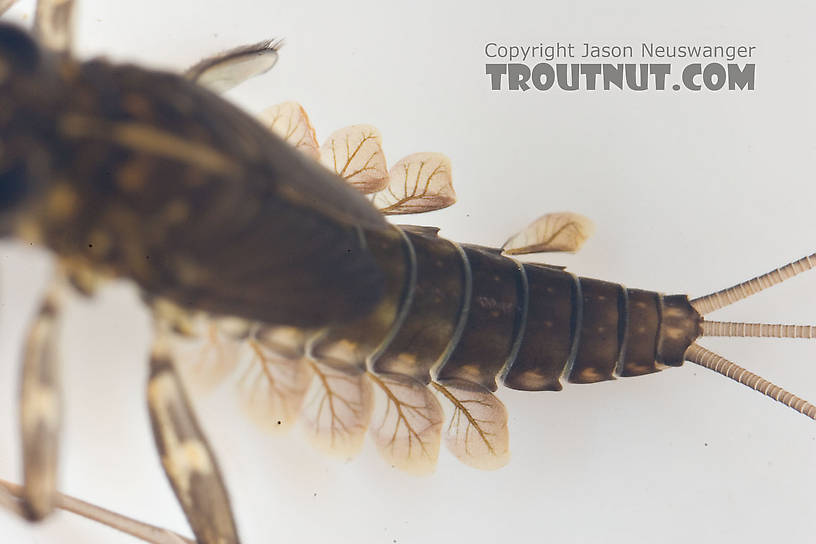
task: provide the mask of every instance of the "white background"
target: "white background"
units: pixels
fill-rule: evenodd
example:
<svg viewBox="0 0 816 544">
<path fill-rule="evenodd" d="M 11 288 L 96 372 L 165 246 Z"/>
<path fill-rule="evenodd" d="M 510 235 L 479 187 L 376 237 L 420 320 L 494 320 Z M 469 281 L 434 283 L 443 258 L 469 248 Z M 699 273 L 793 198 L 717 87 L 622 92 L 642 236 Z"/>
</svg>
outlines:
<svg viewBox="0 0 816 544">
<path fill-rule="evenodd" d="M 229 94 L 252 112 L 291 98 L 304 104 L 322 141 L 333 129 L 366 122 L 380 127 L 390 162 L 416 150 L 442 151 L 452 158 L 458 204 L 416 221 L 441 226 L 444 237 L 495 245 L 545 211 L 573 210 L 594 218 L 598 232 L 578 255 L 549 258 L 579 273 L 643 288 L 700 295 L 747 278 L 814 251 L 813 166 L 816 80 L 810 67 L 814 45 L 812 3 L 718 2 L 591 1 L 458 3 L 421 0 L 403 3 L 307 0 L 196 2 L 80 0 L 77 49 L 82 57 L 97 55 L 180 71 L 208 53 L 270 37 L 287 38 L 275 71 Z M 245 542 L 483 543 L 494 542 L 759 542 L 814 538 L 816 424 L 726 379 L 690 365 L 651 376 L 535 394 L 500 390 L 509 410 L 513 459 L 508 467 L 491 474 L 468 469 L 443 450 L 436 474 L 421 479 L 397 473 L 379 459 L 372 444 L 350 463 L 325 458 L 311 450 L 303 436 L 264 436 L 241 417 L 228 388 L 198 402 L 201 418 L 222 461 Z M 62 339 L 66 392 L 63 491 L 189 535 L 154 454 L 143 400 L 149 323 L 132 287 L 115 284 L 94 300 L 71 305 Z M 757 88 L 754 92 L 691 93 L 687 92 L 491 92 L 484 70 L 484 43 L 534 43 L 557 41 L 756 44 Z M 15 398 L 21 335 L 48 271 L 45 253 L 5 243 L 0 246 L 0 373 L 0 477 L 20 479 Z M 816 398 L 816 342 L 735 339 L 702 343 L 807 398 Z M 816 322 L 816 274 L 795 280 L 711 317 L 779 322 Z M 129 538 L 63 513 L 34 529 L 0 513 L 0 542 L 133 542 Z M 23 1 L 10 18 L 31 20 L 32 3 Z"/>
</svg>

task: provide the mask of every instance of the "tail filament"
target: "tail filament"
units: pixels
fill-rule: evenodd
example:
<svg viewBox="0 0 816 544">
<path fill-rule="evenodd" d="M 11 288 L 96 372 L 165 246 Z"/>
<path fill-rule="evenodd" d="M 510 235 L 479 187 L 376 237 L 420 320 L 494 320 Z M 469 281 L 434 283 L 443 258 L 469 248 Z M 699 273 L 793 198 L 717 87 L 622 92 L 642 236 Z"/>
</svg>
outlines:
<svg viewBox="0 0 816 544">
<path fill-rule="evenodd" d="M 778 284 L 806 271 L 816 267 L 816 252 L 791 263 L 762 275 L 736 285 L 708 295 L 691 300 L 691 304 L 702 316 L 730 305 L 738 301 L 751 296 L 774 285 Z"/>
<path fill-rule="evenodd" d="M 795 410 L 816 421 L 816 406 L 761 377 L 752 373 L 719 355 L 694 342 L 685 352 L 685 359 L 710 369 L 751 388 Z M 702 316 L 734 303 L 816 267 L 816 252 L 769 272 L 736 285 L 690 301 L 693 308 Z M 816 339 L 816 326 L 778 324 L 709 321 L 702 320 L 702 336 L 791 338 Z"/>
<path fill-rule="evenodd" d="M 714 371 L 751 388 L 795 410 L 812 419 L 816 420 L 816 406 L 734 363 L 715 353 L 710 351 L 695 343 L 690 346 L 686 352 L 686 357 L 689 361 L 700 365 Z"/>
<path fill-rule="evenodd" d="M 709 321 L 702 321 L 703 336 L 734 337 L 755 337 L 811 339 L 816 338 L 816 326 L 804 325 L 776 324 Z"/>
</svg>

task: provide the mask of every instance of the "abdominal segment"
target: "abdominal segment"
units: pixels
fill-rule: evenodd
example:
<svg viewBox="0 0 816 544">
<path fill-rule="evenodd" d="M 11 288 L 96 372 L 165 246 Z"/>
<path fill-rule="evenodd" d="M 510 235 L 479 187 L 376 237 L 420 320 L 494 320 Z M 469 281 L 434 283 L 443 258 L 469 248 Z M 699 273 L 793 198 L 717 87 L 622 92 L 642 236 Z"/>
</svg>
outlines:
<svg viewBox="0 0 816 544">
<path fill-rule="evenodd" d="M 367 371 L 410 378 L 423 385 L 432 381 L 465 383 L 495 392 L 497 376 L 506 387 L 528 391 L 561 390 L 563 380 L 573 383 L 590 383 L 652 373 L 666 366 L 680 366 L 684 350 L 696 336 L 701 321 L 684 296 L 665 297 L 659 293 L 628 288 L 615 283 L 578 277 L 558 267 L 518 262 L 493 249 L 457 244 L 437 236 L 434 230 L 395 230 L 388 234 L 378 233 L 369 237 L 368 246 L 387 273 L 386 294 L 377 307 L 365 318 L 313 333 L 307 352 L 312 361 L 358 372 Z"/>
<path fill-rule="evenodd" d="M 520 263 L 491 248 L 458 244 L 438 237 L 434 228 L 394 228 L 388 231 L 366 232 L 365 245 L 385 275 L 384 295 L 374 309 L 361 318 L 321 329 L 257 326 L 249 341 L 254 357 L 239 384 L 250 417 L 268 429 L 283 429 L 296 418 L 303 423 L 317 447 L 345 458 L 360 450 L 366 432 L 371 433 L 380 452 L 393 467 L 422 474 L 433 469 L 443 436 L 449 450 L 469 466 L 486 469 L 498 468 L 509 460 L 507 414 L 501 401 L 493 395 L 499 381 L 509 388 L 531 391 L 560 391 L 563 382 L 590 383 L 655 372 L 665 366 L 682 364 L 684 351 L 699 333 L 701 319 L 684 296 L 664 296 L 658 293 L 626 288 L 619 284 L 578 277 L 558 267 Z M 449 420 L 443 427 L 442 405 L 448 407 Z"/>
</svg>

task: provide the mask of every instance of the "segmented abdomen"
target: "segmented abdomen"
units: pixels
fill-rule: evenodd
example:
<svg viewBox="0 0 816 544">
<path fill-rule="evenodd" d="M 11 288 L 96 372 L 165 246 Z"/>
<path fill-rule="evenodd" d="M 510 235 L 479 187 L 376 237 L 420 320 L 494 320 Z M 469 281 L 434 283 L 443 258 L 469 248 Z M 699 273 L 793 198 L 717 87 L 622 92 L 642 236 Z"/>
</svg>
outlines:
<svg viewBox="0 0 816 544">
<path fill-rule="evenodd" d="M 665 366 L 681 366 L 685 350 L 700 333 L 701 318 L 683 295 L 668 296 L 593 279 L 581 278 L 556 267 L 518 262 L 493 249 L 459 244 L 437 237 L 436 229 L 407 227 L 386 233 L 369 233 L 369 248 L 388 275 L 386 294 L 375 311 L 362 320 L 335 327 L 314 337 L 308 352 L 313 359 L 325 363 L 411 377 L 421 383 L 459 381 L 478 385 L 495 392 L 497 375 L 507 387 L 524 390 L 560 390 L 562 379 L 574 383 L 589 383 L 655 372 Z"/>
</svg>

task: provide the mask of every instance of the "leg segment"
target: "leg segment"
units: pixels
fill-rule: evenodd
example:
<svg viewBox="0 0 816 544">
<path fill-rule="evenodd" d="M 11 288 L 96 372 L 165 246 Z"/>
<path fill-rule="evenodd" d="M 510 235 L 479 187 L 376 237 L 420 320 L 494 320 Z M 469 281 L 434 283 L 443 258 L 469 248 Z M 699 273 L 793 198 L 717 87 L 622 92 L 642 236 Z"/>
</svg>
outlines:
<svg viewBox="0 0 816 544">
<path fill-rule="evenodd" d="M 56 345 L 62 296 L 65 289 L 62 273 L 58 271 L 29 330 L 24 349 L 20 399 L 20 421 L 23 447 L 24 491 L 22 497 L 26 515 L 29 519 L 40 520 L 54 509 L 57 486 L 58 444 L 61 423 L 59 373 Z"/>
<path fill-rule="evenodd" d="M 67 495 L 56 493 L 56 507 L 102 524 L 133 536 L 151 544 L 196 544 L 191 540 L 169 530 L 148 524 Z M 25 517 L 21 500 L 24 490 L 21 486 L 0 479 L 0 506 L 21 517 Z"/>
<path fill-rule="evenodd" d="M 35 17 L 34 32 L 38 40 L 46 46 L 56 51 L 67 53 L 71 51 L 73 40 L 73 16 L 74 0 L 38 0 Z"/>
<path fill-rule="evenodd" d="M 202 432 L 176 372 L 163 334 L 159 332 L 151 356 L 148 390 L 148 402 L 154 437 L 165 472 L 182 507 L 199 544 L 233 544 L 239 541 L 227 491 L 222 479 L 215 457 Z"/>
</svg>

